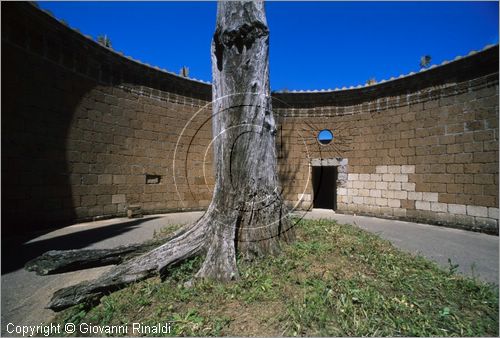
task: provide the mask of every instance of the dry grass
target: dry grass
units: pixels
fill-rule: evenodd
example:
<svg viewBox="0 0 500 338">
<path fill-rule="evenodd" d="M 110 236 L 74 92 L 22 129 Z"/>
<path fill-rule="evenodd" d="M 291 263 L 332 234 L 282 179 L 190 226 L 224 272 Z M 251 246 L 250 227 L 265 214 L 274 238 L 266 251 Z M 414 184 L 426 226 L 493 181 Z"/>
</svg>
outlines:
<svg viewBox="0 0 500 338">
<path fill-rule="evenodd" d="M 183 283 L 190 279 L 202 262 L 202 257 L 193 259 L 174 269 L 170 277 L 163 283 L 157 278 L 138 283 L 103 298 L 100 305 L 91 309 L 76 307 L 61 314 L 57 320 L 61 322 L 83 322 L 106 325 L 140 322 L 147 324 L 172 322 L 173 335 L 196 336 L 279 336 L 283 335 L 360 336 L 366 335 L 385 336 L 498 336 L 498 287 L 485 284 L 476 280 L 455 275 L 453 266 L 446 272 L 424 258 L 397 251 L 389 242 L 350 225 L 340 225 L 331 221 L 301 221 L 296 226 L 298 238 L 294 244 L 285 247 L 281 255 L 252 262 L 239 262 L 242 279 L 238 283 L 220 284 L 208 281 L 201 282 L 187 289 Z"/>
</svg>

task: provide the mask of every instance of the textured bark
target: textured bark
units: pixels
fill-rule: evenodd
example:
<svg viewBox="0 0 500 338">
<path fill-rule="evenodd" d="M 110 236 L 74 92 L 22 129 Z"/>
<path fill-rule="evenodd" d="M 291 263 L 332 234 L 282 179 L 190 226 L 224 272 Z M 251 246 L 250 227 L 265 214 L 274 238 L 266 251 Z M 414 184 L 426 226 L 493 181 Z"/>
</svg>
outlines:
<svg viewBox="0 0 500 338">
<path fill-rule="evenodd" d="M 281 190 L 277 174 L 277 161 L 275 144 L 276 126 L 272 111 L 269 81 L 269 65 L 268 61 L 269 37 L 263 2 L 224 2 L 218 2 L 216 29 L 212 44 L 213 102 L 212 128 L 214 137 L 215 179 L 215 188 L 211 206 L 214 210 L 210 244 L 206 260 L 196 276 L 215 278 L 221 280 L 229 280 L 238 278 L 236 263 L 236 252 L 249 259 L 279 252 L 279 240 L 291 240 L 293 235 L 285 216 L 287 212 L 281 197 Z"/>
<path fill-rule="evenodd" d="M 168 242 L 153 250 L 117 265 L 96 280 L 82 283 L 56 292 L 49 305 L 50 309 L 59 310 L 80 303 L 90 303 L 97 300 L 104 294 L 159 273 L 166 273 L 169 267 L 187 258 L 207 252 L 206 257 L 196 277 L 228 281 L 240 278 L 236 263 L 237 253 L 247 259 L 279 253 L 281 241 L 293 240 L 293 231 L 286 216 L 288 212 L 283 202 L 277 172 L 277 161 L 275 144 L 276 126 L 272 111 L 269 82 L 268 49 L 270 43 L 263 2 L 218 2 L 216 29 L 212 44 L 213 95 L 212 129 L 214 138 L 215 186 L 212 201 L 206 213 L 197 223 L 185 229 Z"/>
<path fill-rule="evenodd" d="M 33 271 L 40 275 L 47 275 L 103 266 L 110 265 L 116 265 L 155 248 L 163 244 L 166 240 L 154 240 L 143 243 L 126 245 L 108 249 L 86 249 L 64 250 L 53 250 L 46 252 L 40 256 L 30 261 L 25 264 L 25 269 L 29 271 Z"/>
<path fill-rule="evenodd" d="M 117 290 L 137 281 L 143 280 L 158 274 L 164 274 L 170 266 L 174 265 L 186 259 L 202 253 L 208 230 L 205 215 L 195 224 L 186 229 L 177 236 L 161 246 L 149 252 L 134 258 L 114 267 L 95 280 L 88 282 L 83 282 L 76 285 L 61 289 L 55 292 L 47 308 L 59 311 L 71 306 L 81 303 L 92 304 L 97 301 L 104 295 L 110 292 Z"/>
</svg>

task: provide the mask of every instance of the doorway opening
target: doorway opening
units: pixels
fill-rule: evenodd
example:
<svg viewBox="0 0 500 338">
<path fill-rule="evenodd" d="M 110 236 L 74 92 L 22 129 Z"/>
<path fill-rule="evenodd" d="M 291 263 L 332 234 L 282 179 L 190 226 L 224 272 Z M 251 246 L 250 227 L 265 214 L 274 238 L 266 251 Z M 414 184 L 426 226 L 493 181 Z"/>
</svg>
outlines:
<svg viewBox="0 0 500 338">
<path fill-rule="evenodd" d="M 312 166 L 312 178 L 314 198 L 313 199 L 313 207 L 317 208 L 337 210 L 337 174 L 338 176 L 337 166 Z"/>
</svg>

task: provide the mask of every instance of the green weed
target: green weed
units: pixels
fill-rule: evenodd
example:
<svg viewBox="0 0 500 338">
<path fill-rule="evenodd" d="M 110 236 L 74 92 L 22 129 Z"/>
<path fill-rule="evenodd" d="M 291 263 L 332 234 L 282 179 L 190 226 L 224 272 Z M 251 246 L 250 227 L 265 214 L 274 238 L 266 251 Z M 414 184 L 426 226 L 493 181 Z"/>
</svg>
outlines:
<svg viewBox="0 0 500 338">
<path fill-rule="evenodd" d="M 203 256 L 191 259 L 172 269 L 164 281 L 154 278 L 130 286 L 102 298 L 100 305 L 90 309 L 78 306 L 64 312 L 55 320 L 60 323 L 72 322 L 76 324 L 83 322 L 106 325 L 127 324 L 138 322 L 154 325 L 159 322 L 171 322 L 173 336 L 246 336 L 250 335 L 277 336 L 283 335 L 336 336 L 498 336 L 498 287 L 456 274 L 457 266 L 450 261 L 450 269 L 442 269 L 424 258 L 399 251 L 387 241 L 353 226 L 323 220 L 315 221 L 302 220 L 296 225 L 297 241 L 284 247 L 282 254 L 250 262 L 238 260 L 241 281 L 224 284 L 208 281 L 200 281 L 189 287 L 184 286 L 202 264 Z"/>
</svg>

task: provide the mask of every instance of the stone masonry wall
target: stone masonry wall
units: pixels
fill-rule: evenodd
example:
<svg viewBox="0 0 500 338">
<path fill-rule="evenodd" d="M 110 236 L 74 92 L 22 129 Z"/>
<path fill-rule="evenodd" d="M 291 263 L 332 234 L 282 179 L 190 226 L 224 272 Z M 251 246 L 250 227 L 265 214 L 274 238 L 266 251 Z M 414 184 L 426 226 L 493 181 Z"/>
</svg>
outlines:
<svg viewBox="0 0 500 338">
<path fill-rule="evenodd" d="M 213 185 L 211 138 L 211 89 L 209 84 L 177 76 L 140 63 L 99 45 L 27 3 L 2 3 L 2 220 L 4 233 L 20 232 L 79 221 L 124 215 L 128 206 L 139 205 L 145 213 L 205 209 L 210 202 Z M 337 166 L 337 211 L 442 224 L 498 233 L 498 45 L 439 67 L 372 86 L 338 91 L 310 93 L 274 93 L 274 112 L 278 123 L 277 146 L 280 175 L 286 200 L 295 207 L 305 209 L 312 206 L 314 198 L 311 183 L 312 166 Z M 334 132 L 334 142 L 322 146 L 315 137 L 324 128 Z"/>
<path fill-rule="evenodd" d="M 126 58 L 86 38 L 64 26 L 48 15 L 25 3 L 2 3 L 2 220 L 4 233 L 29 228 L 39 228 L 104 217 L 124 216 L 129 205 L 140 205 L 146 214 L 178 210 L 198 210 L 207 207 L 212 195 L 203 176 L 204 149 L 211 139 L 211 124 L 206 122 L 211 110 L 210 101 L 211 93 L 209 85 L 156 70 Z M 211 155 L 204 162 L 209 184 L 213 174 L 211 170 Z"/>
<path fill-rule="evenodd" d="M 294 102 L 294 94 L 283 94 L 279 99 L 283 102 L 288 98 L 291 106 L 274 109 L 283 117 L 282 128 L 283 138 L 290 141 L 288 145 L 289 158 L 283 160 L 283 171 L 293 173 L 293 179 L 288 180 L 287 199 L 305 208 L 311 207 L 314 198 L 311 183 L 311 166 L 320 159 L 325 163 L 330 159 L 342 159 L 347 162 L 347 180 L 337 179 L 337 212 L 364 214 L 449 225 L 498 233 L 498 72 L 480 77 L 428 87 L 423 83 L 422 88 L 410 94 L 386 96 L 383 90 L 377 99 L 354 105 L 334 105 L 330 103 L 319 104 L 315 107 L 295 108 L 294 104 L 300 106 L 301 102 Z M 321 129 L 330 129 L 334 135 L 333 143 L 323 146 L 315 139 Z M 488 51 L 498 56 L 498 48 Z"/>
</svg>

